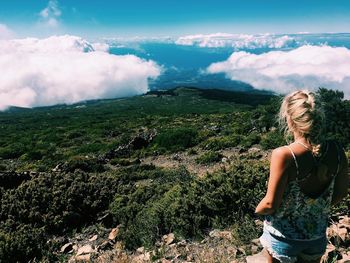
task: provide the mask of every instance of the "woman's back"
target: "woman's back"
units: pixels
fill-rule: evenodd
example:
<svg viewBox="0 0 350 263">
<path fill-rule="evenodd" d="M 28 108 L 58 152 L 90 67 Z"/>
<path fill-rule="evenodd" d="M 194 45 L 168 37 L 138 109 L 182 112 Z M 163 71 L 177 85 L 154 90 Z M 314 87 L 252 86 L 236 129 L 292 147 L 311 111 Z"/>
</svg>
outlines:
<svg viewBox="0 0 350 263">
<path fill-rule="evenodd" d="M 287 171 L 288 175 L 288 181 L 297 181 L 301 191 L 307 196 L 311 198 L 316 198 L 326 190 L 332 181 L 333 177 L 337 175 L 339 171 L 341 163 L 341 148 L 333 141 L 327 141 L 321 144 L 319 155 L 315 156 L 305 143 L 296 142 L 288 147 L 292 158 L 294 162 Z"/>
<path fill-rule="evenodd" d="M 335 179 L 339 169 L 341 160 L 338 147 L 334 142 L 327 142 L 321 150 L 323 151 L 320 157 L 315 157 L 305 144 L 301 143 L 294 143 L 290 146 L 286 146 L 285 149 L 291 155 L 288 167 L 285 171 L 288 180 L 281 204 L 274 214 L 267 216 L 265 223 L 268 230 L 276 235 L 295 240 L 299 239 L 304 240 L 308 240 L 317 239 L 323 236 L 327 227 L 328 217 L 330 210 L 334 188 Z"/>
</svg>

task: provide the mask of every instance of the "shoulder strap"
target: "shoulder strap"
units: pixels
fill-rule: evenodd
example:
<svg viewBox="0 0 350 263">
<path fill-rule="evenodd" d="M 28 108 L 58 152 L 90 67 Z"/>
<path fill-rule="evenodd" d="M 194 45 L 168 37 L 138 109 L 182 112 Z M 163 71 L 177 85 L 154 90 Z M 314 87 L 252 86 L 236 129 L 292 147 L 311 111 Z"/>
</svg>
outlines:
<svg viewBox="0 0 350 263">
<path fill-rule="evenodd" d="M 290 151 L 293 157 L 295 164 L 296 167 L 297 179 L 299 175 L 299 168 L 297 160 L 295 155 L 291 148 L 292 147 L 290 147 L 286 145 L 285 147 L 287 147 Z"/>
</svg>

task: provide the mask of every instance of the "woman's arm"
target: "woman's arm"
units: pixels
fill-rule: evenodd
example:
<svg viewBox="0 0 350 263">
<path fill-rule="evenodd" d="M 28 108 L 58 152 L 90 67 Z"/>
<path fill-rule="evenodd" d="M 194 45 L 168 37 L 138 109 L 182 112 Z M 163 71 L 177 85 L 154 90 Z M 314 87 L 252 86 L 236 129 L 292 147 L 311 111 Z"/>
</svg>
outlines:
<svg viewBox="0 0 350 263">
<path fill-rule="evenodd" d="M 255 213 L 263 215 L 273 214 L 278 207 L 280 206 L 285 188 L 288 181 L 287 168 L 290 162 L 290 154 L 285 147 L 281 147 L 273 150 L 271 158 L 270 167 L 270 172 L 268 185 L 267 192 L 264 198 L 260 202 L 256 208 Z"/>
<path fill-rule="evenodd" d="M 341 150 L 340 159 L 340 167 L 339 172 L 336 178 L 335 179 L 334 189 L 332 199 L 332 205 L 336 205 L 337 203 L 341 202 L 343 198 L 347 196 L 348 192 L 349 184 L 350 181 L 348 171 L 348 162 L 347 157 L 343 149 L 339 149 Z"/>
</svg>

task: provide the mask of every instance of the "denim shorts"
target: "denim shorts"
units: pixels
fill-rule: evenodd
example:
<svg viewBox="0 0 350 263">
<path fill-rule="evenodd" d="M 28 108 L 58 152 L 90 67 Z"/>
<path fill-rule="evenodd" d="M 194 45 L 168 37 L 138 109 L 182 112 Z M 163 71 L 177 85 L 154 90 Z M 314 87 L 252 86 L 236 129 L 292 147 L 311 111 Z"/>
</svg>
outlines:
<svg viewBox="0 0 350 263">
<path fill-rule="evenodd" d="M 281 262 L 285 263 L 289 263 L 296 262 L 298 257 L 299 257 L 305 260 L 315 260 L 321 257 L 325 253 L 327 245 L 327 238 L 325 234 L 325 236 L 315 240 L 296 240 L 288 239 L 274 235 L 265 230 L 260 238 L 260 241 L 262 245 L 273 257 Z"/>
</svg>

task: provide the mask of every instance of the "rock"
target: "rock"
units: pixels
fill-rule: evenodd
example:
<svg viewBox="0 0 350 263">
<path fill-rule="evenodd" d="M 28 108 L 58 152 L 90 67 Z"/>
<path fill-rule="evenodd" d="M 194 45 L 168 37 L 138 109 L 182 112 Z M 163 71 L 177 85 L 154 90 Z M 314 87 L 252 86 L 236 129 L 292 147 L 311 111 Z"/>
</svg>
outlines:
<svg viewBox="0 0 350 263">
<path fill-rule="evenodd" d="M 256 239 L 254 239 L 250 242 L 259 247 L 261 246 L 260 239 L 258 238 Z"/>
<path fill-rule="evenodd" d="M 113 242 L 112 244 L 110 240 L 107 241 L 105 241 L 97 247 L 97 251 L 104 251 L 112 248 L 113 246 Z"/>
<path fill-rule="evenodd" d="M 187 255 L 187 256 L 186 260 L 191 262 L 191 261 L 195 260 L 194 259 L 193 255 Z"/>
<path fill-rule="evenodd" d="M 257 219 L 255 220 L 254 221 L 256 226 L 259 227 L 263 227 L 263 221 L 258 219 Z"/>
<path fill-rule="evenodd" d="M 106 153 L 105 158 L 110 159 L 122 157 L 128 157 L 130 155 L 131 151 L 131 145 L 127 144 L 129 145 L 121 145 L 117 147 L 117 148 L 110 151 Z"/>
<path fill-rule="evenodd" d="M 88 244 L 89 245 L 85 245 L 79 248 L 78 247 L 77 256 L 82 255 L 89 254 L 95 252 L 95 251 L 92 246 Z"/>
<path fill-rule="evenodd" d="M 339 228 L 337 232 L 337 234 L 341 239 L 344 243 L 349 237 L 348 232 L 346 228 Z"/>
<path fill-rule="evenodd" d="M 163 241 L 166 245 L 170 245 L 175 239 L 175 235 L 173 233 L 169 233 L 171 234 L 165 235 L 163 237 Z"/>
<path fill-rule="evenodd" d="M 162 246 L 162 242 L 158 241 L 156 241 L 155 244 L 156 247 L 161 247 Z"/>
<path fill-rule="evenodd" d="M 139 254 L 143 254 L 145 251 L 144 247 L 140 247 L 135 251 Z"/>
<path fill-rule="evenodd" d="M 131 139 L 127 145 L 129 149 L 136 150 L 141 149 L 148 146 L 152 141 L 156 135 L 157 134 L 156 130 L 150 130 L 152 131 L 144 130 L 146 131 L 139 130 L 143 132 L 141 132 L 137 135 Z"/>
<path fill-rule="evenodd" d="M 63 163 L 59 163 L 51 170 L 54 172 L 58 172 L 62 170 Z"/>
<path fill-rule="evenodd" d="M 327 228 L 327 235 L 332 244 L 345 244 L 349 238 L 349 236 L 347 228 L 342 224 L 332 224 L 331 226 Z"/>
<path fill-rule="evenodd" d="M 268 262 L 266 256 L 263 254 L 266 252 L 262 251 L 260 253 L 250 256 L 246 257 L 246 262 L 249 263 L 263 263 Z"/>
<path fill-rule="evenodd" d="M 108 239 L 112 240 L 114 241 L 117 236 L 119 232 L 119 227 L 115 227 L 117 228 L 113 228 L 108 237 Z"/>
<path fill-rule="evenodd" d="M 133 258 L 131 262 L 134 263 L 144 263 L 145 261 L 149 261 L 145 258 L 147 257 L 143 254 L 142 254 L 140 255 L 139 255 Z"/>
<path fill-rule="evenodd" d="M 259 249 L 259 247 L 255 245 L 252 245 L 251 248 L 251 253 L 254 254 L 258 253 Z"/>
<path fill-rule="evenodd" d="M 84 254 L 82 255 L 77 255 L 74 259 L 76 260 L 74 261 L 83 262 L 90 262 L 91 260 L 91 254 Z"/>
<path fill-rule="evenodd" d="M 219 133 L 221 131 L 221 127 L 220 127 L 216 125 L 213 125 L 206 128 L 209 128 L 207 129 L 213 131 L 217 133 Z"/>
<path fill-rule="evenodd" d="M 182 160 L 181 156 L 177 153 L 175 153 L 172 157 L 173 160 L 180 161 Z"/>
<path fill-rule="evenodd" d="M 228 240 L 232 240 L 232 233 L 229 231 L 224 231 L 214 230 L 210 232 L 209 235 L 212 238 L 219 238 Z"/>
<path fill-rule="evenodd" d="M 151 256 L 150 252 L 146 252 L 144 255 L 144 260 L 146 261 L 150 261 L 151 257 Z"/>
<path fill-rule="evenodd" d="M 229 159 L 227 157 L 223 157 L 221 161 L 221 162 L 225 163 L 229 163 Z"/>
<path fill-rule="evenodd" d="M 85 239 L 85 236 L 81 234 L 80 234 L 76 236 L 75 237 L 77 241 L 81 241 Z"/>
<path fill-rule="evenodd" d="M 245 148 L 239 147 L 238 148 L 238 153 L 240 153 L 240 154 L 245 152 L 247 150 Z"/>
<path fill-rule="evenodd" d="M 88 240 L 91 242 L 97 240 L 98 236 L 99 235 L 95 235 L 93 236 Z"/>
<path fill-rule="evenodd" d="M 244 247 L 238 247 L 237 254 L 238 255 L 243 255 L 241 254 L 246 255 L 246 251 Z"/>
<path fill-rule="evenodd" d="M 342 253 L 342 259 L 338 260 L 338 263 L 349 263 L 350 261 L 350 251 L 348 252 Z"/>
<path fill-rule="evenodd" d="M 350 217 L 346 216 L 341 216 L 343 217 L 340 217 L 339 223 L 341 226 L 346 228 L 350 230 Z"/>
<path fill-rule="evenodd" d="M 68 243 L 62 246 L 60 250 L 61 253 L 68 253 L 72 251 L 73 251 L 73 243 L 69 242 L 71 243 Z"/>
<path fill-rule="evenodd" d="M 213 230 L 209 233 L 209 235 L 211 238 L 218 237 L 219 237 L 219 230 L 215 230 L 217 229 Z"/>
<path fill-rule="evenodd" d="M 237 252 L 237 248 L 231 246 L 227 248 L 227 251 L 228 255 L 233 256 L 231 257 L 236 257 Z"/>
<path fill-rule="evenodd" d="M 185 241 L 184 239 L 177 243 L 177 244 L 179 247 L 183 247 L 187 245 L 186 239 Z"/>
<path fill-rule="evenodd" d="M 124 242 L 119 241 L 118 240 L 114 246 L 114 249 L 119 250 L 123 250 L 125 247 L 123 243 Z"/>
</svg>

